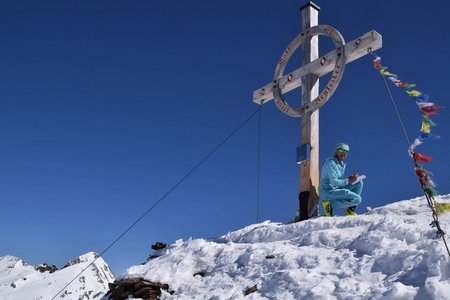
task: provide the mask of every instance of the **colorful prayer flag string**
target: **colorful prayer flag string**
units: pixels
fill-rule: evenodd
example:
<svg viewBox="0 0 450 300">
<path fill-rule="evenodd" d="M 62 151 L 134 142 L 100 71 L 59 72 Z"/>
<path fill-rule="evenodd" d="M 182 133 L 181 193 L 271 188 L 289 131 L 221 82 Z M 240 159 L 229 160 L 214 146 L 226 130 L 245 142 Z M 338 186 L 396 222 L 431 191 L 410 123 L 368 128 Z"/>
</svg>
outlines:
<svg viewBox="0 0 450 300">
<path fill-rule="evenodd" d="M 431 133 L 431 127 L 437 125 L 428 118 L 436 114 L 441 107 L 437 106 L 432 102 L 430 102 L 430 97 L 415 88 L 416 84 L 406 83 L 401 81 L 396 74 L 390 73 L 386 67 L 381 64 L 381 58 L 377 56 L 374 61 L 374 66 L 380 73 L 383 77 L 390 95 L 395 106 L 394 100 L 391 94 L 385 78 L 386 77 L 398 87 L 402 88 L 408 95 L 414 99 L 419 108 L 422 118 L 422 124 L 419 135 L 409 147 L 408 152 L 413 158 L 415 168 L 415 172 L 419 180 L 422 189 L 425 194 L 428 204 L 433 213 L 433 220 L 430 225 L 437 228 L 437 237 L 442 237 L 449 256 L 450 258 L 450 250 L 444 236 L 445 233 L 440 226 L 438 215 L 450 211 L 450 203 L 439 203 L 433 200 L 437 194 L 435 190 L 435 184 L 431 177 L 431 173 L 423 168 L 419 162 L 427 163 L 431 161 L 433 157 L 413 151 L 415 148 L 426 140 L 439 138 L 440 137 Z M 399 115 L 399 119 L 405 132 L 405 136 L 409 143 L 410 143 Z M 373 54 L 370 49 L 369 53 Z"/>
<path fill-rule="evenodd" d="M 408 152 L 414 161 L 416 174 L 423 190 L 426 194 L 432 198 L 436 195 L 436 191 L 434 189 L 435 185 L 431 177 L 431 173 L 423 168 L 418 162 L 427 163 L 432 160 L 432 156 L 419 153 L 414 151 L 415 148 L 427 140 L 440 138 L 440 136 L 431 133 L 431 127 L 437 125 L 430 118 L 430 116 L 434 116 L 438 114 L 438 110 L 445 107 L 434 105 L 436 104 L 430 101 L 431 97 L 428 95 L 423 93 L 417 89 L 415 84 L 401 81 L 396 74 L 389 72 L 388 67 L 381 65 L 381 58 L 377 56 L 374 61 L 374 67 L 379 71 L 382 76 L 386 77 L 393 82 L 395 86 L 403 89 L 408 96 L 412 97 L 418 106 L 422 117 L 422 123 L 419 135 L 415 140 L 413 144 L 409 146 Z"/>
</svg>

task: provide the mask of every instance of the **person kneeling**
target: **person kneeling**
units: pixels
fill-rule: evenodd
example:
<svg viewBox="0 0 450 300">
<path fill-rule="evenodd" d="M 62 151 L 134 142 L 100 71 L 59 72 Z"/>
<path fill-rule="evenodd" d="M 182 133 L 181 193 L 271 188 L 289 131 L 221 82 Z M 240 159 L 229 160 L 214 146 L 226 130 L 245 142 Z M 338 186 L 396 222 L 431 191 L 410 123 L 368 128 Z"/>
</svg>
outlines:
<svg viewBox="0 0 450 300">
<path fill-rule="evenodd" d="M 344 143 L 340 143 L 336 146 L 334 156 L 327 158 L 322 168 L 319 186 L 319 193 L 325 216 L 333 216 L 333 210 L 340 209 L 345 209 L 345 215 L 357 216 L 356 207 L 362 202 L 361 194 L 363 187 L 363 182 L 361 181 L 355 183 L 359 175 L 358 173 L 352 174 L 347 180 L 344 176 L 346 165 L 344 161 L 347 157 L 350 148 L 348 144 Z"/>
</svg>

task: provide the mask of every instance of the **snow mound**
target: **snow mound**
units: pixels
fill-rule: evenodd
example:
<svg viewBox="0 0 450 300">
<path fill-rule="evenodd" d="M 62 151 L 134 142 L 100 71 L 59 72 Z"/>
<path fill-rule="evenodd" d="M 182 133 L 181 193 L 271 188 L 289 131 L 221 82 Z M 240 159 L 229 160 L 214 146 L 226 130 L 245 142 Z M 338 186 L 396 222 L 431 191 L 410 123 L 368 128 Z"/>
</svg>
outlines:
<svg viewBox="0 0 450 300">
<path fill-rule="evenodd" d="M 168 283 L 174 295 L 163 292 L 162 299 L 243 299 L 245 290 L 256 285 L 257 291 L 248 295 L 245 299 L 450 299 L 450 261 L 442 239 L 436 237 L 436 229 L 429 226 L 433 217 L 425 199 L 421 197 L 391 204 L 371 210 L 367 214 L 353 217 L 321 217 L 294 224 L 281 224 L 268 221 L 249 226 L 215 239 L 199 239 L 179 240 L 165 249 L 154 252 L 160 257 L 149 260 L 146 264 L 130 267 L 120 278 L 142 278 L 155 282 Z M 440 217 L 441 227 L 450 232 L 450 212 Z M 441 202 L 450 202 L 450 195 L 435 198 Z"/>
<path fill-rule="evenodd" d="M 0 300 L 29 300 L 52 299 L 67 284 L 84 269 L 97 258 L 95 262 L 80 276 L 61 293 L 56 299 L 75 299 L 79 300 L 100 299 L 108 291 L 108 283 L 114 281 L 114 276 L 108 265 L 96 254 L 92 252 L 81 256 L 71 261 L 62 269 L 51 272 L 44 272 L 36 270 L 36 267 L 27 264 L 22 260 L 13 256 L 8 256 L 0 257 Z"/>
</svg>

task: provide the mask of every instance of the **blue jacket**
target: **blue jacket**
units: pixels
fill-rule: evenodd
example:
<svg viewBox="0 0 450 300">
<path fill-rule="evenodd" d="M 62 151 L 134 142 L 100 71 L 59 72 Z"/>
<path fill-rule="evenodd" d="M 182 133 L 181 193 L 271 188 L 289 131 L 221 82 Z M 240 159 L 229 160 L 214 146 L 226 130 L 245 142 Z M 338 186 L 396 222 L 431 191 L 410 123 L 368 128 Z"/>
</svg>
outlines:
<svg viewBox="0 0 450 300">
<path fill-rule="evenodd" d="M 338 160 L 335 156 L 331 157 L 327 158 L 322 168 L 321 173 L 319 187 L 319 191 L 329 192 L 335 189 L 341 188 L 349 184 L 348 178 L 344 178 L 345 169 L 346 165 L 342 160 L 341 165 Z"/>
</svg>

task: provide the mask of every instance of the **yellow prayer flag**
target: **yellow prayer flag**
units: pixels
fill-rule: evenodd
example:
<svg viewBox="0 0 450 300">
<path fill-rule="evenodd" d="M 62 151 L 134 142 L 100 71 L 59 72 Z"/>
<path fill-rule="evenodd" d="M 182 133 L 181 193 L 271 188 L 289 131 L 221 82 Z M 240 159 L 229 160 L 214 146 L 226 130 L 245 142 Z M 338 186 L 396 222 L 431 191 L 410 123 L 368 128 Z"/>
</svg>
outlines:
<svg viewBox="0 0 450 300">
<path fill-rule="evenodd" d="M 417 97 L 423 94 L 419 91 L 415 90 L 410 90 L 412 91 L 406 91 L 408 94 L 409 95 L 413 97 Z"/>
<path fill-rule="evenodd" d="M 396 75 L 391 73 L 382 69 L 383 70 L 380 70 L 381 75 L 386 76 L 398 76 Z"/>
<path fill-rule="evenodd" d="M 450 212 L 450 203 L 444 203 L 434 202 L 437 215 L 440 215 L 446 212 Z"/>
<path fill-rule="evenodd" d="M 431 131 L 430 125 L 425 122 L 422 122 L 422 126 L 420 131 L 426 133 L 430 133 Z"/>
</svg>

